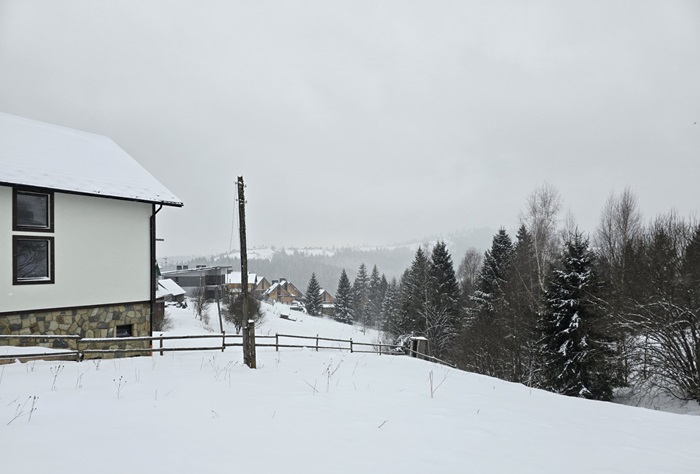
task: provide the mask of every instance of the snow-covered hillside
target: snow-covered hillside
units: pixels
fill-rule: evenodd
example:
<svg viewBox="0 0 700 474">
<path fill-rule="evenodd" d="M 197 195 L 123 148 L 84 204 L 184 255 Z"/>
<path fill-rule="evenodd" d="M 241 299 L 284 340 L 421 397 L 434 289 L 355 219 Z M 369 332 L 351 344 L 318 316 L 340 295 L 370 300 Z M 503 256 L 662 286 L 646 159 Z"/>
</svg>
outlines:
<svg viewBox="0 0 700 474">
<path fill-rule="evenodd" d="M 84 362 L 40 362 L 0 367 L 0 441 L 3 473 L 51 472 L 59 474 L 90 470 L 113 474 L 137 469 L 152 472 L 315 472 L 354 473 L 370 471 L 390 473 L 511 473 L 698 473 L 700 465 L 700 424 L 695 417 L 565 397 L 404 357 L 302 349 L 258 349 L 258 370 L 242 367 L 240 347 L 222 352 L 167 353 L 163 356 Z M 328 320 L 300 314 L 297 322 L 278 318 L 272 309 L 258 334 L 281 332 L 374 341 L 377 335 Z M 171 309 L 176 325 L 171 333 L 207 332 L 188 310 Z M 28 417 L 33 400 L 35 411 Z"/>
</svg>

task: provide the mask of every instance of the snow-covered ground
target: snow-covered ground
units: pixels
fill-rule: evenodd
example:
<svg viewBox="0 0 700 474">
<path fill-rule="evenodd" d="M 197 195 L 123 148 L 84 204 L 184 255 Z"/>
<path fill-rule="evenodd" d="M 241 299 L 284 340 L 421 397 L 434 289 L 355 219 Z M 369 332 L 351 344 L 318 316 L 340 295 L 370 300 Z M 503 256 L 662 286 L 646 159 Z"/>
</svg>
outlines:
<svg viewBox="0 0 700 474">
<path fill-rule="evenodd" d="M 240 347 L 224 351 L 188 352 L 117 360 L 15 364 L 0 367 L 0 464 L 4 473 L 50 472 L 59 474 L 93 470 L 105 473 L 137 471 L 184 473 L 232 472 L 353 473 L 372 471 L 390 473 L 506 473 L 700 473 L 700 423 L 698 417 L 564 397 L 406 357 L 303 349 L 257 349 L 258 370 L 242 367 Z M 257 334 L 292 333 L 375 342 L 377 335 L 325 319 L 299 314 L 296 322 L 278 318 L 271 308 Z M 189 310 L 170 309 L 176 326 L 169 334 L 208 332 Z M 210 325 L 218 329 L 218 319 L 213 316 Z"/>
</svg>

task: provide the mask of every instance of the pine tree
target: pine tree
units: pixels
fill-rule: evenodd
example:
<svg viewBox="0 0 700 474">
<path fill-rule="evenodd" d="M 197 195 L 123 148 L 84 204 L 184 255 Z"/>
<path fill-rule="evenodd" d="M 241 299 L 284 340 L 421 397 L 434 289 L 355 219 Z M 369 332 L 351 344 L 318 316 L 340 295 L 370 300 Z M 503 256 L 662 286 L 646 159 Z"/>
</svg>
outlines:
<svg viewBox="0 0 700 474">
<path fill-rule="evenodd" d="M 577 230 L 566 243 L 557 268 L 551 274 L 545 294 L 545 309 L 540 325 L 542 331 L 543 387 L 561 394 L 599 400 L 608 400 L 612 397 L 613 366 L 611 358 L 610 342 L 600 329 L 602 314 L 597 304 L 598 281 L 595 269 L 595 257 L 588 247 L 588 241 Z"/>
<path fill-rule="evenodd" d="M 424 314 L 425 324 L 425 335 L 430 343 L 431 350 L 436 357 L 445 357 L 458 333 L 461 323 L 460 304 L 460 292 L 451 257 L 444 242 L 438 242 L 433 249 L 428 269 L 428 280 L 429 290 Z"/>
<path fill-rule="evenodd" d="M 352 287 L 349 279 L 344 269 L 343 269 L 340 276 L 336 293 L 335 302 L 334 319 L 340 322 L 345 323 L 352 324 L 354 319 L 352 299 Z"/>
<path fill-rule="evenodd" d="M 368 293 L 369 279 L 367 273 L 365 264 L 363 262 L 358 269 L 358 273 L 353 283 L 353 309 L 355 321 L 361 323 L 365 328 L 369 326 L 369 312 L 368 308 L 369 304 Z"/>
<path fill-rule="evenodd" d="M 312 273 L 311 280 L 310 278 L 304 298 L 305 307 L 309 315 L 315 316 L 320 315 L 322 311 L 321 287 L 316 278 L 315 273 Z"/>
</svg>

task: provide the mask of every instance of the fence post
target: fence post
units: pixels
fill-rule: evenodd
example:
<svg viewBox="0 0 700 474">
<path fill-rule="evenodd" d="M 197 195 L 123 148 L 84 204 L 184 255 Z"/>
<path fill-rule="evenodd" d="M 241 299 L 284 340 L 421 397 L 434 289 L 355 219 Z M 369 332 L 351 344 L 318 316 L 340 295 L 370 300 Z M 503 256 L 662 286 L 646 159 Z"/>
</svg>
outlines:
<svg viewBox="0 0 700 474">
<path fill-rule="evenodd" d="M 275 345 L 276 351 L 279 351 L 279 336 L 277 332 L 275 335 Z"/>
<path fill-rule="evenodd" d="M 161 332 L 160 336 L 161 338 L 159 340 L 160 354 L 162 356 L 164 355 L 163 348 L 163 341 L 162 337 L 163 335 Z"/>
<path fill-rule="evenodd" d="M 316 350 L 318 353 L 319 345 L 319 336 L 317 333 L 316 340 Z"/>
<path fill-rule="evenodd" d="M 222 352 L 226 351 L 225 350 L 225 331 L 222 330 Z"/>
<path fill-rule="evenodd" d="M 351 337 L 350 340 L 350 352 L 353 353 L 353 342 Z"/>
<path fill-rule="evenodd" d="M 80 346 L 79 348 L 80 341 L 81 339 L 79 338 L 77 339 L 76 340 L 76 362 L 80 362 L 81 361 Z"/>
</svg>

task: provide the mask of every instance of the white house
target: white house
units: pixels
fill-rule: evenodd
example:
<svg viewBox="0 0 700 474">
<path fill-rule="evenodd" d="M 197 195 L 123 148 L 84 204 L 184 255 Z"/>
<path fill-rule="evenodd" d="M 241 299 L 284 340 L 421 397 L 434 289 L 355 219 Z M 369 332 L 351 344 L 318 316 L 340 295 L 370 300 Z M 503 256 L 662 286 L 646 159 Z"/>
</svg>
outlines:
<svg viewBox="0 0 700 474">
<path fill-rule="evenodd" d="M 129 155 L 106 137 L 6 114 L 0 112 L 0 335 L 73 334 L 85 337 L 143 336 L 151 334 L 151 315 L 155 308 L 156 279 L 155 266 L 155 243 L 156 215 L 163 206 L 182 207 L 182 202 L 162 185 Z"/>
</svg>

